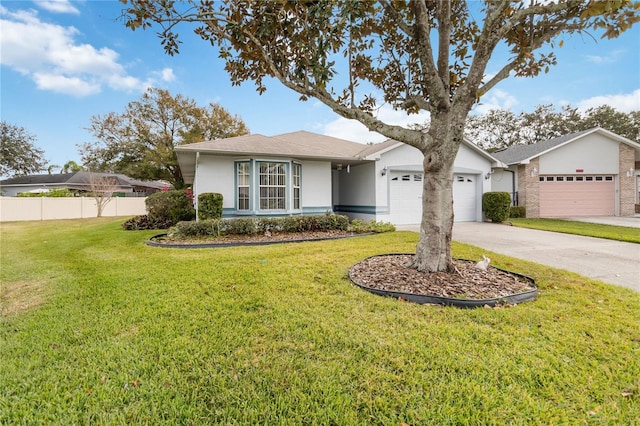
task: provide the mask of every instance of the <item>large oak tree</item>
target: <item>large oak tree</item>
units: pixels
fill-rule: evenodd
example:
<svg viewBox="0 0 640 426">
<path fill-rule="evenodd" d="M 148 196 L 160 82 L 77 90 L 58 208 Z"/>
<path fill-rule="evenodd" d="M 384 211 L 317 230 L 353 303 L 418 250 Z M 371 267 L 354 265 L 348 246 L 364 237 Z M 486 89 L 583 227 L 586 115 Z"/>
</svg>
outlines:
<svg viewBox="0 0 640 426">
<path fill-rule="evenodd" d="M 241 117 L 232 115 L 220 105 L 212 103 L 207 107 L 199 107 L 194 100 L 181 95 L 172 96 L 166 89 L 150 88 L 136 101 L 130 102 L 123 113 L 112 112 L 103 116 L 97 115 L 92 117 L 89 132 L 95 137 L 93 142 L 83 144 L 80 148 L 80 154 L 85 168 L 94 171 L 104 171 L 122 173 L 134 178 L 146 180 L 167 180 L 177 188 L 184 188 L 184 182 L 174 149 L 178 145 L 243 135 L 249 132 Z"/>
<path fill-rule="evenodd" d="M 33 174 L 41 171 L 45 169 L 47 162 L 44 158 L 44 151 L 33 144 L 37 139 L 24 128 L 7 122 L 3 120 L 0 123 L 0 176 L 5 176 L 9 177 Z"/>
<path fill-rule="evenodd" d="M 510 76 L 528 77 L 537 75 L 556 62 L 553 49 L 563 43 L 559 37 L 564 33 L 579 33 L 591 30 L 602 32 L 605 37 L 615 37 L 638 20 L 639 4 L 626 0 L 512 1 L 496 0 L 470 3 L 460 0 L 385 0 L 375 1 L 331 0 L 298 1 L 276 0 L 239 0 L 215 1 L 121 0 L 128 5 L 124 15 L 128 28 L 135 29 L 156 26 L 166 52 L 173 55 L 179 52 L 178 28 L 181 23 L 192 24 L 196 34 L 216 47 L 234 85 L 251 79 L 262 92 L 265 77 L 273 77 L 305 98 L 316 98 L 345 118 L 358 120 L 371 130 L 419 149 L 424 155 L 423 208 L 420 238 L 413 264 L 420 271 L 452 270 L 450 242 L 453 222 L 452 187 L 454 159 L 464 136 L 465 120 L 473 105 L 500 81 Z M 427 131 L 391 125 L 378 119 L 374 111 L 384 103 L 407 112 L 429 111 L 430 125 Z M 497 48 L 505 48 L 510 54 L 495 74 L 487 76 L 487 66 Z"/>
</svg>

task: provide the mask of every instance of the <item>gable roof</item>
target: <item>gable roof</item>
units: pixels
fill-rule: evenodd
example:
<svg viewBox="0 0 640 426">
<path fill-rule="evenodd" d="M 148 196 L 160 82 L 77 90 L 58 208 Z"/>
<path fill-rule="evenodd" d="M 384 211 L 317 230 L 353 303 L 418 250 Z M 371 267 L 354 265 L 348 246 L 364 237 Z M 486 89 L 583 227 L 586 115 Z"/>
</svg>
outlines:
<svg viewBox="0 0 640 426">
<path fill-rule="evenodd" d="M 533 159 L 572 142 L 590 134 L 598 133 L 611 138 L 619 142 L 627 144 L 633 147 L 637 150 L 640 150 L 640 144 L 637 143 L 600 127 L 590 129 L 550 139 L 539 143 L 528 145 L 514 145 L 505 149 L 495 152 L 491 155 L 509 165 L 526 163 Z"/>
<path fill-rule="evenodd" d="M 374 160 L 384 153 L 395 149 L 404 143 L 389 139 L 381 143 L 369 145 L 358 154 L 360 156 L 366 159 Z M 504 163 L 481 148 L 466 138 L 463 140 L 463 144 L 492 163 L 492 167 L 507 167 Z"/>
</svg>

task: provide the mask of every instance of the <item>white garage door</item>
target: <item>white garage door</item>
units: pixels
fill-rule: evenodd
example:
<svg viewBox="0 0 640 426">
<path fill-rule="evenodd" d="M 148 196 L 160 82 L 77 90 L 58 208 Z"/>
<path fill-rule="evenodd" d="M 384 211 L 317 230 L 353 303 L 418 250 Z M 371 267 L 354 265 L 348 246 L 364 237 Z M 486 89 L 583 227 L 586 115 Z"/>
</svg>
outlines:
<svg viewBox="0 0 640 426">
<path fill-rule="evenodd" d="M 540 176 L 539 202 L 540 206 L 540 217 L 600 216 L 615 216 L 615 182 L 613 176 L 603 176 L 593 175 L 591 176 Z"/>
<path fill-rule="evenodd" d="M 422 203 L 422 173 L 410 172 L 392 172 L 390 184 L 390 210 L 391 222 L 398 225 L 405 224 L 417 224 L 421 223 Z M 454 218 L 455 222 L 466 221 L 475 221 L 477 201 L 476 192 L 476 184 L 477 176 L 457 174 L 454 177 L 453 189 L 454 205 Z"/>
</svg>

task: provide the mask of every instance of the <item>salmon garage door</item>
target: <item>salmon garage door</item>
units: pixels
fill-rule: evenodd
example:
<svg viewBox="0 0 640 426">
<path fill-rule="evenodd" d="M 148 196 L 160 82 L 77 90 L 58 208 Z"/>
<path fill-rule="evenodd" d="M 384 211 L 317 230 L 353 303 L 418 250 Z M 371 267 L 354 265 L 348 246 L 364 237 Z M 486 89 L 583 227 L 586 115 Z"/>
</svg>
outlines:
<svg viewBox="0 0 640 426">
<path fill-rule="evenodd" d="M 587 175 L 585 176 L 540 176 L 539 198 L 540 212 L 540 217 L 600 216 L 615 216 L 615 182 L 613 175 Z"/>
</svg>

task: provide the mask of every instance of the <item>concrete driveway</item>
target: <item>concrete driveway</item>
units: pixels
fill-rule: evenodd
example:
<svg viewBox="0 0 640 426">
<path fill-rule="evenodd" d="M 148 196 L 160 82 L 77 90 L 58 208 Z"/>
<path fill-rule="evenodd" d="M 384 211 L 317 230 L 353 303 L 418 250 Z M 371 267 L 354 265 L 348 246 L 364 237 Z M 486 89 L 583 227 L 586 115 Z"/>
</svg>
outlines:
<svg viewBox="0 0 640 426">
<path fill-rule="evenodd" d="M 453 240 L 477 246 L 498 253 L 578 273 L 584 276 L 635 290 L 640 293 L 640 244 L 627 243 L 610 240 L 522 228 L 500 224 L 471 222 L 459 222 L 454 225 Z M 397 227 L 401 229 L 419 231 L 419 225 Z"/>
</svg>

